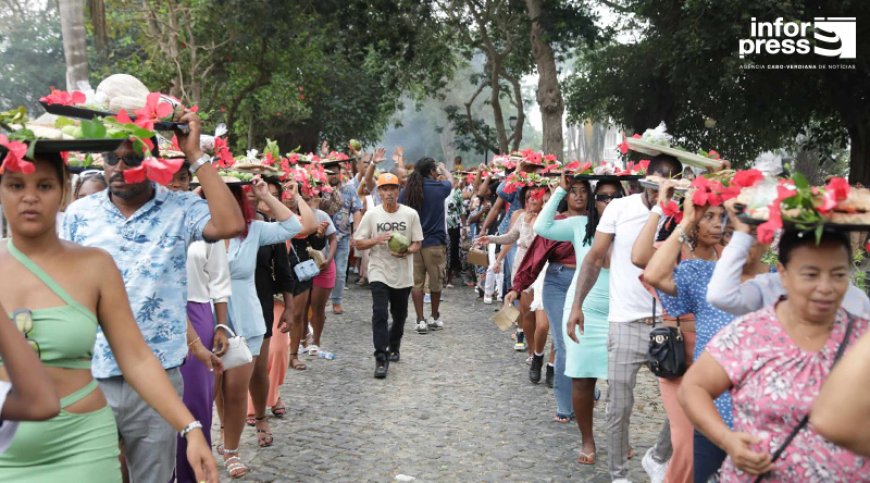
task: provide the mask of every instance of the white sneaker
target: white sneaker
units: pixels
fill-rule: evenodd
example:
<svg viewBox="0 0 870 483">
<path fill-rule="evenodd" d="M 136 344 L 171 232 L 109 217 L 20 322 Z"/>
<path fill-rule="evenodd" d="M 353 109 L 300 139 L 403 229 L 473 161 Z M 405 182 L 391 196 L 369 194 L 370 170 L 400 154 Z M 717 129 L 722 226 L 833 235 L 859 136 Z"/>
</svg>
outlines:
<svg viewBox="0 0 870 483">
<path fill-rule="evenodd" d="M 431 295 L 428 293 L 427 292 L 424 296 L 424 304 L 430 304 L 431 302 Z"/>
<path fill-rule="evenodd" d="M 428 325 L 426 321 L 425 320 L 421 320 L 417 322 L 416 327 L 416 331 L 420 334 L 427 334 L 428 332 Z"/>
<path fill-rule="evenodd" d="M 431 319 L 428 323 L 428 328 L 433 331 L 440 330 L 444 328 L 444 324 L 442 320 L 438 319 Z"/>
<path fill-rule="evenodd" d="M 484 295 L 483 302 L 483 303 L 487 305 L 491 305 L 493 302 L 493 297 L 488 295 Z"/>
<path fill-rule="evenodd" d="M 642 466 L 650 478 L 651 483 L 663 483 L 669 462 L 659 463 L 653 457 L 654 447 L 650 447 L 646 452 L 642 460 Z"/>
<path fill-rule="evenodd" d="M 317 357 L 319 352 L 319 347 L 316 345 L 314 345 L 313 344 L 308 346 L 307 351 L 309 356 L 312 357 Z"/>
<path fill-rule="evenodd" d="M 612 483 L 633 483 L 629 480 L 624 478 L 622 478 L 618 479 L 612 480 Z"/>
</svg>

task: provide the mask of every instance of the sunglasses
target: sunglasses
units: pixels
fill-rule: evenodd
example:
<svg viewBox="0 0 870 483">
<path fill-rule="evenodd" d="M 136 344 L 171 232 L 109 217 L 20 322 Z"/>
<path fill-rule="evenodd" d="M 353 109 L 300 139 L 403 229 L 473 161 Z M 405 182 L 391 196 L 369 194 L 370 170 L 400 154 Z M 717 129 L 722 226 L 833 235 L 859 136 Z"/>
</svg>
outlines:
<svg viewBox="0 0 870 483">
<path fill-rule="evenodd" d="M 31 348 L 40 356 L 41 352 L 39 345 L 35 340 L 30 339 L 30 335 L 34 327 L 32 313 L 29 309 L 16 309 L 12 315 L 12 319 L 18 329 L 24 336 Z"/>
<path fill-rule="evenodd" d="M 133 154 L 129 154 L 122 157 L 117 156 L 115 153 L 106 153 L 103 157 L 106 164 L 113 166 L 119 163 L 119 161 L 123 161 L 126 166 L 131 167 L 138 167 L 144 161 L 144 157 L 139 155 Z"/>
<path fill-rule="evenodd" d="M 603 194 L 598 194 L 596 195 L 595 196 L 595 201 L 608 203 L 613 200 L 621 198 L 623 196 L 620 194 L 615 194 L 611 195 Z"/>
</svg>

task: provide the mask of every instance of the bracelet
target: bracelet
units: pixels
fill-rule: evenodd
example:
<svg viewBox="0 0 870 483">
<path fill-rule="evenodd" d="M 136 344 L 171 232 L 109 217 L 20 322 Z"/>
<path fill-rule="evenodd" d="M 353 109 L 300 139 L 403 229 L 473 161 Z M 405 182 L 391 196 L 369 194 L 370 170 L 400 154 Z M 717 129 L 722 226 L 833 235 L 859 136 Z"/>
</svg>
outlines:
<svg viewBox="0 0 870 483">
<path fill-rule="evenodd" d="M 689 239 L 684 230 L 682 226 L 683 225 L 678 224 L 676 228 L 679 234 L 678 240 L 681 245 L 686 243 L 690 240 Z"/>
<path fill-rule="evenodd" d="M 202 338 L 198 337 L 192 341 L 188 343 L 188 346 L 189 348 L 193 346 L 196 342 L 201 341 L 201 339 Z"/>
<path fill-rule="evenodd" d="M 178 433 L 180 437 L 185 438 L 187 434 L 196 429 L 202 429 L 203 427 L 202 423 L 198 420 L 194 420 L 186 426 Z"/>
</svg>

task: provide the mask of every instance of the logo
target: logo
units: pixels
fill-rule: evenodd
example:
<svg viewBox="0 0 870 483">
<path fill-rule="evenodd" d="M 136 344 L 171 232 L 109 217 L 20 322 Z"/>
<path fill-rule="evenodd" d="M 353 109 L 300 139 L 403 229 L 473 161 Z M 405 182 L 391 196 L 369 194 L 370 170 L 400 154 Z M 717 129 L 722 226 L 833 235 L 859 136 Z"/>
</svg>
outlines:
<svg viewBox="0 0 870 483">
<path fill-rule="evenodd" d="M 813 22 L 785 22 L 781 16 L 770 22 L 760 22 L 753 16 L 750 27 L 750 38 L 739 40 L 739 57 L 744 58 L 749 55 L 761 54 L 780 55 L 807 55 L 811 53 L 825 57 L 833 57 L 843 59 L 856 59 L 856 17 L 816 17 Z"/>
<path fill-rule="evenodd" d="M 383 223 L 376 223 L 377 231 L 382 233 L 398 231 L 406 231 L 406 222 L 385 222 Z"/>
</svg>

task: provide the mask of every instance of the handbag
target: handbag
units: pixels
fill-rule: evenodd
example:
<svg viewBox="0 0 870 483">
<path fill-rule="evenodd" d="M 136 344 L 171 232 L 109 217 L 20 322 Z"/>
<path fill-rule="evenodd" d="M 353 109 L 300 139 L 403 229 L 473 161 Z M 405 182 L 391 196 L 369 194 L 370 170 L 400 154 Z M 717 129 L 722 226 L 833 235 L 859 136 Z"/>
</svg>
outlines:
<svg viewBox="0 0 870 483">
<path fill-rule="evenodd" d="M 311 280 L 321 272 L 314 260 L 310 259 L 303 261 L 300 259 L 292 242 L 291 243 L 291 248 L 297 260 L 297 264 L 293 268 L 295 275 L 300 282 L 305 282 Z"/>
<path fill-rule="evenodd" d="M 489 265 L 489 260 L 487 252 L 478 248 L 471 248 L 468 252 L 467 262 L 471 264 L 478 266 L 485 267 Z"/>
<path fill-rule="evenodd" d="M 808 423 L 810 415 L 806 414 L 802 419 L 772 456 L 771 463 L 776 462 L 782 455 L 786 449 L 797 435 Z M 831 369 L 833 369 L 843 354 L 848 343 L 854 323 L 853 317 L 847 313 L 848 321 L 844 337 L 839 346 L 834 358 Z M 758 476 L 754 483 L 760 483 L 767 474 L 767 473 Z"/>
<path fill-rule="evenodd" d="M 228 346 L 226 352 L 220 357 L 225 371 L 231 369 L 253 362 L 253 358 L 252 354 L 246 343 L 244 336 L 237 336 L 231 328 L 223 324 L 217 324 L 216 329 L 224 329 L 230 336 L 228 339 Z"/>
<path fill-rule="evenodd" d="M 685 352 L 685 342 L 681 331 L 679 318 L 676 319 L 677 327 L 671 327 L 665 326 L 655 327 L 656 317 L 655 313 L 657 300 L 653 297 L 653 327 L 649 335 L 650 340 L 647 356 L 647 364 L 651 372 L 658 377 L 669 379 L 681 377 L 688 369 Z"/>
</svg>

